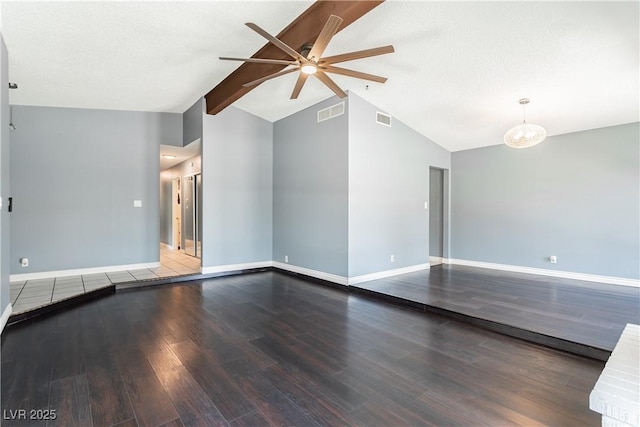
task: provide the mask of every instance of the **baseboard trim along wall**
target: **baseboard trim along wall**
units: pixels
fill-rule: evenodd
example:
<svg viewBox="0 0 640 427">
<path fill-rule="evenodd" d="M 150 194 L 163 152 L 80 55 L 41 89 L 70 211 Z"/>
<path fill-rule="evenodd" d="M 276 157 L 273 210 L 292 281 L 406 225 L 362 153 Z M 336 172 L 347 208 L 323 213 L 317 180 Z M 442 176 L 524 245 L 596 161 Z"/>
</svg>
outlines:
<svg viewBox="0 0 640 427">
<path fill-rule="evenodd" d="M 348 278 L 346 277 L 324 272 L 319 271 L 284 263 L 273 261 L 273 267 L 284 270 L 324 280 L 346 286 L 348 286 Z"/>
<path fill-rule="evenodd" d="M 150 263 L 145 263 L 122 265 L 109 266 L 75 269 L 29 273 L 15 274 L 10 275 L 10 282 L 32 280 L 45 279 L 57 277 L 64 277 L 82 275 L 105 273 L 111 272 L 143 269 L 156 268 L 161 266 L 160 262 L 154 262 Z"/>
<path fill-rule="evenodd" d="M 490 263 L 484 262 L 456 259 L 445 259 L 444 262 L 449 264 L 492 269 L 507 271 L 524 273 L 579 280 L 634 287 L 640 287 L 640 280 L 625 278 L 608 276 L 604 276 L 573 272 L 544 269 L 529 267 Z"/>
<path fill-rule="evenodd" d="M 236 264 L 224 265 L 209 267 L 201 267 L 201 274 L 208 274 L 229 272 L 261 268 L 272 267 L 274 263 L 271 261 L 263 261 L 259 262 L 255 262 Z"/>
<path fill-rule="evenodd" d="M 389 270 L 357 276 L 351 277 L 347 280 L 349 285 L 353 285 L 370 281 L 399 275 L 409 273 L 425 270 L 430 268 L 429 262 L 424 264 L 420 264 L 407 267 Z"/>
<path fill-rule="evenodd" d="M 1 317 L 0 318 L 0 332 L 2 332 L 12 312 L 12 305 L 9 303 L 3 312 Z"/>
</svg>

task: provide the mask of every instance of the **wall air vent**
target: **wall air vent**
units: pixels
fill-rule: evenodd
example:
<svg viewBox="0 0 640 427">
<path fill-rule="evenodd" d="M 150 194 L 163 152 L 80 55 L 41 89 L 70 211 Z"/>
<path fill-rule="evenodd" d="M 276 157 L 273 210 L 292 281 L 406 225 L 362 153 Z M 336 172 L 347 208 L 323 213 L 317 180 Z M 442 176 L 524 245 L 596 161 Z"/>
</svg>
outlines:
<svg viewBox="0 0 640 427">
<path fill-rule="evenodd" d="M 318 111 L 317 116 L 317 122 L 319 123 L 326 120 L 342 115 L 345 111 L 345 105 L 344 101 L 334 105 Z"/>
<path fill-rule="evenodd" d="M 391 127 L 391 116 L 387 114 L 381 112 L 377 112 L 376 115 L 376 123 L 390 127 Z"/>
</svg>

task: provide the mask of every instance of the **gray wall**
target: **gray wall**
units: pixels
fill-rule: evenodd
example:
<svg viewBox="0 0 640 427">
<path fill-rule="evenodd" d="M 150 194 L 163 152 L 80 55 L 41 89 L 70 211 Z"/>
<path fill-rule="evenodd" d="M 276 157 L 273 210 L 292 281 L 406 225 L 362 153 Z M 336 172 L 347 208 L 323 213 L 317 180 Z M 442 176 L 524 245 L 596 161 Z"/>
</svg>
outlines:
<svg viewBox="0 0 640 427">
<path fill-rule="evenodd" d="M 173 246 L 175 250 L 178 248 L 174 245 L 172 231 L 172 209 L 173 205 L 172 194 L 172 185 L 173 179 L 188 175 L 192 175 L 201 172 L 201 156 L 196 156 L 172 167 L 160 173 L 160 242 Z M 202 218 L 202 212 L 200 212 L 200 218 Z M 202 207 L 202 203 L 200 203 L 199 207 Z"/>
<path fill-rule="evenodd" d="M 2 314 L 10 302 L 9 282 L 10 266 L 10 224 L 7 199 L 11 196 L 10 187 L 10 171 L 9 167 L 10 161 L 9 141 L 10 135 L 9 127 L 8 80 L 8 55 L 6 46 L 0 34 L 0 115 L 1 119 L 0 134 L 0 196 L 2 199 L 2 207 L 0 210 L 0 315 Z"/>
<path fill-rule="evenodd" d="M 273 136 L 271 123 L 234 107 L 229 107 L 215 116 L 203 114 L 202 166 L 203 192 L 203 238 L 202 268 L 226 265 L 272 260 L 272 216 Z"/>
<path fill-rule="evenodd" d="M 165 145 L 182 146 L 183 130 L 183 115 L 178 113 L 158 113 L 160 118 L 160 130 L 159 132 L 160 144 Z"/>
<path fill-rule="evenodd" d="M 336 96 L 274 123 L 273 180 L 274 198 L 273 221 L 273 260 L 284 263 L 284 256 L 288 255 L 290 264 L 346 277 L 348 273 L 348 129 L 348 112 L 345 106 L 345 114 L 317 124 L 317 111 L 340 102 Z"/>
<path fill-rule="evenodd" d="M 551 137 L 536 147 L 519 150 L 500 145 L 453 153 L 452 204 L 452 258 L 628 278 L 639 278 L 640 249 L 639 244 L 640 193 L 639 124 L 635 123 Z M 558 256 L 558 264 L 552 264 L 546 259 L 551 255 Z"/>
<path fill-rule="evenodd" d="M 159 145 L 165 138 L 162 132 L 163 113 L 154 113 L 16 106 L 14 110 L 14 120 L 17 130 L 12 132 L 11 169 L 12 194 L 14 198 L 14 209 L 11 226 L 11 273 L 25 273 L 152 262 L 159 262 Z M 21 268 L 18 261 L 22 256 L 31 259 L 29 268 Z M 133 208 L 133 199 L 142 199 L 143 208 Z"/>
<path fill-rule="evenodd" d="M 172 181 L 171 176 L 164 171 L 160 173 L 160 196 L 159 200 L 160 206 L 160 219 L 159 223 L 160 227 L 160 234 L 159 236 L 160 242 L 169 245 L 173 245 L 172 232 Z"/>
<path fill-rule="evenodd" d="M 428 211 L 424 209 L 424 202 L 428 201 L 429 189 L 429 166 L 450 169 L 450 152 L 393 118 L 391 127 L 376 124 L 376 107 L 354 94 L 349 93 L 349 277 L 427 263 L 429 259 L 429 220 Z M 390 257 L 393 253 L 396 262 L 390 263 Z"/>
<path fill-rule="evenodd" d="M 198 139 L 201 139 L 203 135 L 203 124 L 204 98 L 199 98 L 193 105 L 182 114 L 182 146 L 186 146 Z"/>
</svg>

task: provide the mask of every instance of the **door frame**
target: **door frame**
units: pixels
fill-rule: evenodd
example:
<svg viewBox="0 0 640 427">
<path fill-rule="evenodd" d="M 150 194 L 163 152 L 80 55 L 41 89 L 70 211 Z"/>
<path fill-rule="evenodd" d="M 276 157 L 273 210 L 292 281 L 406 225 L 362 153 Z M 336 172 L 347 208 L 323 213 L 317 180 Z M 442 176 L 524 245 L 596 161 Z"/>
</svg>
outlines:
<svg viewBox="0 0 640 427">
<path fill-rule="evenodd" d="M 433 266 L 448 263 L 450 256 L 449 252 L 450 220 L 450 190 L 449 192 L 450 173 L 449 169 L 436 166 L 430 165 L 428 174 L 429 178 L 428 191 L 429 196 L 428 215 L 428 221 L 430 222 L 432 209 L 431 202 L 431 170 L 437 170 L 442 172 L 442 196 L 441 207 L 442 221 L 441 238 L 442 256 L 433 256 L 430 254 L 431 248 L 431 230 L 429 230 L 429 240 L 427 244 L 429 254 L 428 258 L 430 266 Z"/>
<path fill-rule="evenodd" d="M 198 231 L 199 227 L 199 223 L 202 219 L 199 214 L 199 207 L 201 202 L 197 195 L 197 181 L 199 178 L 202 186 L 202 171 L 191 173 L 182 176 L 183 182 L 183 186 L 180 188 L 184 188 L 185 182 L 189 178 L 194 178 L 188 182 L 193 182 L 193 199 L 192 203 L 193 221 L 192 220 L 193 230 L 194 253 L 193 255 L 186 252 L 186 241 L 182 251 L 187 255 L 202 259 L 201 258 L 202 247 L 198 251 L 198 239 L 200 236 Z"/>
<path fill-rule="evenodd" d="M 182 186 L 181 177 L 174 177 L 172 180 L 172 212 L 171 216 L 172 242 L 172 248 L 175 250 L 182 250 L 182 238 L 181 225 L 182 219 L 181 204 L 177 201 L 182 199 L 181 190 Z"/>
</svg>

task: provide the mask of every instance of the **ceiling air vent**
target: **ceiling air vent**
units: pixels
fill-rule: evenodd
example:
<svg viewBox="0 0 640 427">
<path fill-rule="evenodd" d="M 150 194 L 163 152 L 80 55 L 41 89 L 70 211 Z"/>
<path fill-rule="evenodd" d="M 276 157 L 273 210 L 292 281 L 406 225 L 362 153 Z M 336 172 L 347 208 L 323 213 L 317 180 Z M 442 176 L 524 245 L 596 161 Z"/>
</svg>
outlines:
<svg viewBox="0 0 640 427">
<path fill-rule="evenodd" d="M 377 112 L 376 115 L 376 123 L 390 127 L 391 127 L 391 116 L 387 114 L 381 112 Z"/>
<path fill-rule="evenodd" d="M 319 123 L 326 120 L 342 115 L 345 111 L 345 104 L 346 103 L 342 102 L 326 108 L 318 111 L 317 116 L 317 122 Z"/>
</svg>

